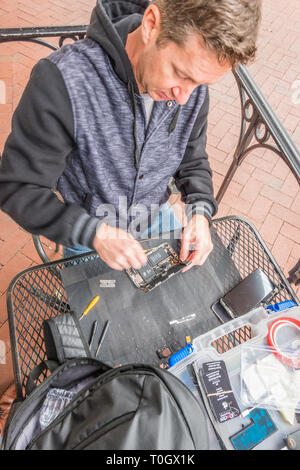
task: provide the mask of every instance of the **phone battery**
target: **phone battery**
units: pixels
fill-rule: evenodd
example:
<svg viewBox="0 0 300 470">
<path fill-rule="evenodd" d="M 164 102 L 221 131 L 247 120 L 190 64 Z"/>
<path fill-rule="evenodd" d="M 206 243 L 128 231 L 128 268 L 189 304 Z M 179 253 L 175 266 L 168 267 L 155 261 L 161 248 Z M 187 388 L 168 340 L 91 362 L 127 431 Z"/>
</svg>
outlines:
<svg viewBox="0 0 300 470">
<path fill-rule="evenodd" d="M 147 263 L 139 269 L 138 272 L 141 276 L 142 278 L 145 282 L 149 280 L 150 279 L 155 276 L 155 273 L 151 266 Z"/>
<path fill-rule="evenodd" d="M 160 248 L 152 253 L 151 252 L 148 256 L 148 262 L 151 266 L 155 266 L 156 265 L 165 259 L 167 259 L 169 255 L 168 254 L 162 246 L 161 248 Z"/>
<path fill-rule="evenodd" d="M 232 436 L 230 438 L 234 448 L 237 450 L 251 450 L 278 430 L 267 410 L 257 408 L 252 410 L 247 417 L 250 421 L 250 424 Z"/>
</svg>

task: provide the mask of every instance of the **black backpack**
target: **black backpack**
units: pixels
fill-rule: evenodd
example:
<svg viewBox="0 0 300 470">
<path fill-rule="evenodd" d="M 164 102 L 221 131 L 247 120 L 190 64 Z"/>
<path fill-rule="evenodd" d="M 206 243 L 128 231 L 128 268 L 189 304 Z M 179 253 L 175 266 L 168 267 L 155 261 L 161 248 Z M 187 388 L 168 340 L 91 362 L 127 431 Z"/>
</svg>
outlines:
<svg viewBox="0 0 300 470">
<path fill-rule="evenodd" d="M 54 369 L 52 373 L 21 402 L 14 404 L 7 422 L 2 447 L 4 449 L 63 450 L 79 449 L 98 450 L 191 450 L 208 448 L 208 432 L 205 418 L 198 400 L 186 386 L 170 372 L 150 365 L 134 364 L 112 368 L 97 360 L 90 358 L 76 358 L 69 360 Z M 50 424 L 43 429 L 40 423 L 40 414 L 47 394 L 50 389 L 72 392 L 74 397 Z M 42 373 L 42 364 L 35 375 Z"/>
</svg>

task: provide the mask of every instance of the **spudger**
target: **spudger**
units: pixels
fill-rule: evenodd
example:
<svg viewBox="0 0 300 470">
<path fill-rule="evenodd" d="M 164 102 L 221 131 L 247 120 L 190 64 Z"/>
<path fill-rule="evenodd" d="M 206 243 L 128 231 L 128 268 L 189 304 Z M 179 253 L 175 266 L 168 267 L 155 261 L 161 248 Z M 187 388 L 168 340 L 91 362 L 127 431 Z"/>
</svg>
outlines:
<svg viewBox="0 0 300 470">
<path fill-rule="evenodd" d="M 106 334 L 109 326 L 110 320 L 107 320 L 103 330 L 99 341 L 98 346 L 96 353 L 96 357 L 97 357 Z"/>
</svg>

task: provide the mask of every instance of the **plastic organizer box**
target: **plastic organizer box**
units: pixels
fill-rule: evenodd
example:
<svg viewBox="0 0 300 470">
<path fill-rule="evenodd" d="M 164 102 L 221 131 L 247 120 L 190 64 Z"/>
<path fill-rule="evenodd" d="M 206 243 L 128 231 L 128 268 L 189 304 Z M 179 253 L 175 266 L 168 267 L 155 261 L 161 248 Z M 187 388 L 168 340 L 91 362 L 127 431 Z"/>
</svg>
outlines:
<svg viewBox="0 0 300 470">
<path fill-rule="evenodd" d="M 276 313 L 261 307 L 222 325 L 196 338 L 192 342 L 194 352 L 173 366 L 169 370 L 187 385 L 194 394 L 200 398 L 200 392 L 197 383 L 197 375 L 199 370 L 205 362 L 221 360 L 225 362 L 232 389 L 242 413 L 250 407 L 252 403 L 248 402 L 241 396 L 244 388 L 241 372 L 242 359 L 246 360 L 246 365 L 250 365 L 249 356 L 250 349 L 252 361 L 260 355 L 255 356 L 255 350 L 260 351 L 268 348 L 267 335 L 270 324 L 279 318 L 284 317 L 294 318 L 300 321 L 300 307 L 298 306 Z M 219 449 L 220 445 L 211 423 L 211 419 L 226 449 L 235 449 L 230 438 L 241 431 L 251 424 L 249 417 L 239 416 L 220 424 L 214 417 L 212 413 L 205 410 L 209 431 L 211 449 Z M 259 406 L 259 408 L 266 408 L 277 429 L 273 434 L 254 447 L 254 449 L 280 449 L 285 447 L 284 439 L 287 435 L 300 428 L 300 424 L 295 421 L 295 425 L 289 424 L 278 410 L 273 407 Z M 284 347 L 288 347 L 292 339 L 287 336 Z M 258 407 L 258 402 L 252 404 Z M 299 350 L 300 345 L 298 340 Z"/>
</svg>

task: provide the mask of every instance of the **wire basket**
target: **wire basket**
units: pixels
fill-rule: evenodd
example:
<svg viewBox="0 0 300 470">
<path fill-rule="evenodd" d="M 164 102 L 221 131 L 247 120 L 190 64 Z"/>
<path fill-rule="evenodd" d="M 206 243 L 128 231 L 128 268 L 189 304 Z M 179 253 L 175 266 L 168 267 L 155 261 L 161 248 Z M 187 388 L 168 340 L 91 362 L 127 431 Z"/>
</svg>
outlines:
<svg viewBox="0 0 300 470">
<path fill-rule="evenodd" d="M 21 272 L 11 281 L 7 294 L 7 305 L 16 390 L 18 398 L 25 398 L 25 388 L 29 375 L 33 368 L 47 358 L 44 343 L 42 325 L 44 320 L 57 316 L 70 310 L 66 293 L 59 272 L 70 263 L 90 262 L 99 256 L 95 252 L 90 253 L 37 266 Z M 299 304 L 299 300 L 262 239 L 252 224 L 246 220 L 235 216 L 232 216 L 214 220 L 213 226 L 222 243 L 230 255 L 233 262 L 228 268 L 223 279 L 225 292 L 229 290 L 235 285 L 237 269 L 242 279 L 258 268 L 262 270 L 276 286 L 277 293 L 272 302 L 279 302 L 290 299 Z M 38 380 L 38 384 L 42 382 L 46 376 L 43 372 Z"/>
</svg>

